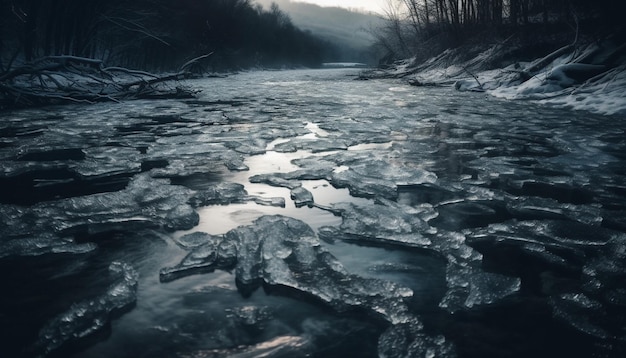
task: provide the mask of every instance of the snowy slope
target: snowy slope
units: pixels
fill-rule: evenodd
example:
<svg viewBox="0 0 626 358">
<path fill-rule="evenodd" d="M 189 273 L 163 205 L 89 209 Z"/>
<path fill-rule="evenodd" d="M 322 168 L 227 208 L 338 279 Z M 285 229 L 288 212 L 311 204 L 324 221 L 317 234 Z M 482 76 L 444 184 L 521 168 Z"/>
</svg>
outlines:
<svg viewBox="0 0 626 358">
<path fill-rule="evenodd" d="M 459 60 L 461 52 L 467 49 L 451 49 L 423 63 L 416 63 L 415 58 L 399 62 L 391 68 L 373 73 L 374 76 L 389 76 L 406 78 L 413 85 L 454 85 L 458 91 L 484 91 L 497 97 L 515 100 L 532 100 L 546 104 L 609 115 L 626 115 L 626 45 L 607 40 L 600 43 L 568 45 L 557 49 L 553 52 L 529 62 L 513 61 L 502 67 L 494 66 L 503 53 L 512 50 L 501 43 L 487 47 L 469 59 Z"/>
</svg>

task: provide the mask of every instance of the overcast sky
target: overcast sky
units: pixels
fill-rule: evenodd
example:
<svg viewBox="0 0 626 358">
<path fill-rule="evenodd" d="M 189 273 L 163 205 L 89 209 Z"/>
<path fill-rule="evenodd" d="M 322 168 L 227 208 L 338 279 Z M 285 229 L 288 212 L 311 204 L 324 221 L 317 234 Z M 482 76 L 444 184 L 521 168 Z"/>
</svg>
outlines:
<svg viewBox="0 0 626 358">
<path fill-rule="evenodd" d="M 386 6 L 387 0 L 291 0 L 296 1 L 311 3 L 316 4 L 322 6 L 331 6 L 349 8 L 357 9 L 381 13 Z"/>
</svg>

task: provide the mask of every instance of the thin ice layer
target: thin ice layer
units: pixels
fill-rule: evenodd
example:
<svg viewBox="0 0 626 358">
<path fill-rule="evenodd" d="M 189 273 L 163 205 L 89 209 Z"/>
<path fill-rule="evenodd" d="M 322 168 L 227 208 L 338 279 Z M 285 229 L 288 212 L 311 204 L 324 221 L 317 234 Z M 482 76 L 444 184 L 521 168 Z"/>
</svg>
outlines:
<svg viewBox="0 0 626 358">
<path fill-rule="evenodd" d="M 396 203 L 391 201 L 380 200 L 370 205 L 359 205 L 352 203 L 341 203 L 333 205 L 331 209 L 342 217 L 342 223 L 339 229 L 345 240 L 350 237 L 356 240 L 395 244 L 405 244 L 410 246 L 427 247 L 432 243 L 424 234 L 431 229 L 426 220 L 435 214 L 431 206 L 427 205 L 415 208 Z M 333 227 L 326 230 L 334 231 Z"/>
</svg>

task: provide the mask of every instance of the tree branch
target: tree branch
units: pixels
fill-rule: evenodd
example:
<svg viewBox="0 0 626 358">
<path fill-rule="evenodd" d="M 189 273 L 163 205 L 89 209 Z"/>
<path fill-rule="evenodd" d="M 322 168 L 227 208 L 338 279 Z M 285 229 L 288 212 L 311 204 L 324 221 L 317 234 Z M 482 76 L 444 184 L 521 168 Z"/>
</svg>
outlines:
<svg viewBox="0 0 626 358">
<path fill-rule="evenodd" d="M 181 72 L 186 71 L 186 69 L 194 64 L 198 63 L 200 61 L 209 57 L 214 53 L 212 52 L 209 53 L 204 55 L 199 56 L 188 61 L 180 67 L 179 71 Z"/>
<path fill-rule="evenodd" d="M 132 21 L 120 18 L 117 19 L 128 23 L 137 27 L 136 29 L 126 26 L 122 24 L 114 19 L 110 17 L 104 16 L 104 20 L 105 19 L 110 22 L 127 30 L 137 32 L 143 34 L 160 42 L 164 44 L 169 47 L 171 46 L 169 43 L 158 37 L 148 32 L 148 30 L 143 26 Z"/>
<path fill-rule="evenodd" d="M 0 108 L 7 106 L 24 106 L 41 105 L 62 102 L 89 103 L 101 101 L 113 101 L 118 102 L 122 99 L 145 98 L 187 98 L 192 97 L 196 92 L 179 87 L 159 87 L 158 85 L 187 78 L 190 72 L 184 71 L 173 74 L 160 76 L 146 72 L 132 70 L 120 67 L 114 67 L 104 68 L 101 60 L 71 56 L 51 56 L 41 58 L 9 70 L 0 75 Z M 210 53 L 191 60 L 180 67 L 185 69 L 210 55 Z M 119 76 L 114 76 L 112 72 L 117 72 L 130 75 L 130 79 L 125 76 L 126 82 L 121 81 Z"/>
</svg>

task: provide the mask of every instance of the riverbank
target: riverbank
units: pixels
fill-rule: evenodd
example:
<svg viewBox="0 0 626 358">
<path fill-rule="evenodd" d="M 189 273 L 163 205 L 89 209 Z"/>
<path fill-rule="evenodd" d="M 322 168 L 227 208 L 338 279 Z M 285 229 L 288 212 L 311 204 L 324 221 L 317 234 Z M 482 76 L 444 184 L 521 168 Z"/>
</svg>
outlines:
<svg viewBox="0 0 626 358">
<path fill-rule="evenodd" d="M 459 47 L 447 50 L 423 62 L 415 58 L 398 61 L 389 66 L 364 73 L 363 77 L 370 78 L 390 77 L 406 79 L 408 83 L 417 86 L 453 86 L 460 91 L 483 91 L 494 96 L 514 100 L 531 100 L 545 104 L 608 115 L 626 115 L 626 44 L 615 37 L 599 40 L 585 39 L 566 42 L 562 40 L 538 41 L 520 41 L 512 37 L 499 41 L 493 41 L 489 43 L 471 42 Z"/>
</svg>

